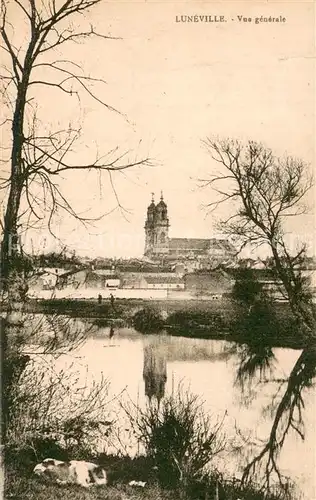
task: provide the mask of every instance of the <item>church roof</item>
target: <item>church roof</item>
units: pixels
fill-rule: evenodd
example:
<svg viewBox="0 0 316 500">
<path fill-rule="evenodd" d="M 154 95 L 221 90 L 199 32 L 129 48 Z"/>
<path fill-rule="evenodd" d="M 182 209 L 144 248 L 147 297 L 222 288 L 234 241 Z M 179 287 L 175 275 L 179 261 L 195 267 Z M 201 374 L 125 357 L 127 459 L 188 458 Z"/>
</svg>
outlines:
<svg viewBox="0 0 316 500">
<path fill-rule="evenodd" d="M 181 249 L 185 250 L 189 249 L 192 250 L 206 250 L 210 248 L 209 244 L 210 240 L 209 239 L 187 238 L 170 238 L 169 241 L 169 248 L 170 250 Z"/>
<path fill-rule="evenodd" d="M 210 248 L 214 248 L 215 247 L 223 249 L 229 252 L 233 252 L 236 253 L 236 249 L 235 248 L 228 240 L 222 239 L 213 238 L 211 239 L 210 240 Z"/>
<path fill-rule="evenodd" d="M 156 205 L 156 209 L 160 210 L 161 209 L 165 209 L 167 206 L 165 202 L 164 203 L 163 193 L 161 190 L 161 195 L 160 202 Z"/>
<path fill-rule="evenodd" d="M 234 247 L 228 240 L 213 238 L 209 239 L 191 238 L 169 238 L 169 250 L 202 250 L 219 249 L 223 249 L 227 251 L 235 251 Z"/>
<path fill-rule="evenodd" d="M 158 204 L 157 204 L 156 208 L 162 207 L 165 208 L 167 206 L 163 199 L 162 198 Z"/>
<path fill-rule="evenodd" d="M 155 203 L 152 201 L 150 205 L 148 207 L 148 211 L 155 211 L 156 207 Z"/>
</svg>

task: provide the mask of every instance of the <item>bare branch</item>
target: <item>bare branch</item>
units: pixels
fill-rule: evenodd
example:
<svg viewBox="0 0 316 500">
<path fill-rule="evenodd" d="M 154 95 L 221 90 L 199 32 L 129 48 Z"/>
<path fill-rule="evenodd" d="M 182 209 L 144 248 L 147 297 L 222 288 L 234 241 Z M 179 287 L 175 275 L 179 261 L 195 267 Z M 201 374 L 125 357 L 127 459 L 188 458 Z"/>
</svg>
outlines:
<svg viewBox="0 0 316 500">
<path fill-rule="evenodd" d="M 253 458 L 244 471 L 243 480 L 253 479 L 256 469 L 261 467 L 264 461 L 265 485 L 266 489 L 270 489 L 272 476 L 276 476 L 280 484 L 284 484 L 284 479 L 279 469 L 277 458 L 288 433 L 292 428 L 303 440 L 302 411 L 304 407 L 302 393 L 303 389 L 310 386 L 316 373 L 315 348 L 316 316 L 308 283 L 299 270 L 306 256 L 306 246 L 302 246 L 293 256 L 285 244 L 283 222 L 285 217 L 303 213 L 305 208 L 299 208 L 302 201 L 312 186 L 312 179 L 308 166 L 301 160 L 291 157 L 277 158 L 269 149 L 258 143 L 251 141 L 243 145 L 237 141 L 229 140 L 217 140 L 209 138 L 204 143 L 210 156 L 223 166 L 223 171 L 203 181 L 205 186 L 211 188 L 221 197 L 217 200 L 210 202 L 209 207 L 213 208 L 233 199 L 235 203 L 230 216 L 219 225 L 222 231 L 240 241 L 242 248 L 248 245 L 267 245 L 270 249 L 274 264 L 273 270 L 281 292 L 287 300 L 300 328 L 300 335 L 304 337 L 306 347 L 293 367 L 284 393 L 276 407 L 272 428 L 268 439 L 259 453 Z M 253 374 L 258 367 L 265 367 L 271 359 L 271 350 L 261 352 L 253 351 L 250 346 L 241 363 L 239 374 L 241 378 Z"/>
<path fill-rule="evenodd" d="M 104 79 L 84 74 L 79 64 L 63 58 L 55 59 L 54 54 L 62 49 L 65 43 L 78 43 L 86 41 L 90 38 L 97 38 L 105 41 L 116 38 L 111 35 L 98 33 L 92 25 L 75 28 L 78 16 L 84 21 L 84 15 L 101 0 L 62 0 L 58 3 L 54 0 L 44 2 L 13 0 L 14 11 L 8 1 L 3 0 L 2 7 L 1 36 L 4 42 L 3 47 L 10 64 L 10 69 L 5 66 L 1 79 L 10 115 L 4 123 L 11 122 L 11 172 L 0 186 L 2 190 L 9 186 L 7 209 L 4 219 L 4 237 L 2 259 L 7 262 L 2 264 L 2 277 L 6 276 L 9 262 L 13 265 L 14 258 L 9 258 L 10 235 L 18 233 L 18 225 L 27 214 L 21 207 L 21 200 L 26 201 L 30 216 L 36 220 L 42 220 L 45 212 L 49 213 L 47 222 L 49 231 L 53 232 L 53 217 L 58 210 L 65 210 L 68 214 L 84 223 L 91 220 L 76 212 L 53 179 L 60 178 L 63 173 L 72 173 L 85 170 L 99 174 L 103 171 L 109 172 L 109 183 L 114 193 L 119 209 L 125 213 L 118 199 L 117 193 L 111 173 L 118 172 L 143 165 L 150 165 L 149 159 L 131 161 L 127 160 L 127 153 L 115 155 L 113 151 L 104 155 L 96 155 L 95 159 L 84 164 L 71 163 L 68 159 L 74 151 L 75 142 L 82 131 L 70 128 L 46 134 L 40 130 L 45 128 L 36 118 L 37 97 L 28 95 L 32 86 L 42 86 L 55 89 L 70 97 L 75 94 L 80 100 L 80 93 L 85 93 L 96 103 L 102 105 L 108 110 L 123 115 L 101 97 L 95 90 L 97 84 L 107 84 Z M 17 6 L 21 19 L 28 28 L 21 47 L 16 47 L 15 42 L 14 24 L 10 20 Z"/>
</svg>

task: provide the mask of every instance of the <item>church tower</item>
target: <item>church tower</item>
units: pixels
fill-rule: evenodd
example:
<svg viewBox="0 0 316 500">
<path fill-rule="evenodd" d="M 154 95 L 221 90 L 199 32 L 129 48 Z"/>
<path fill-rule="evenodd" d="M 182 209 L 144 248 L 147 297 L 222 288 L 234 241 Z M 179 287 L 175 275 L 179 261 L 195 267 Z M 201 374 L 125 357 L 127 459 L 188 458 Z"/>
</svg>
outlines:
<svg viewBox="0 0 316 500">
<path fill-rule="evenodd" d="M 169 238 L 168 234 L 169 228 L 169 221 L 167 211 L 167 206 L 163 198 L 163 193 L 161 193 L 160 201 L 156 206 L 154 200 L 154 195 L 152 192 L 152 200 L 147 210 L 147 218 L 145 224 L 145 256 L 152 258 L 158 258 L 167 255 L 169 251 Z"/>
<path fill-rule="evenodd" d="M 152 257 L 155 238 L 155 226 L 156 212 L 156 208 L 154 200 L 154 193 L 152 193 L 152 199 L 150 204 L 147 209 L 147 216 L 145 224 L 145 248 L 144 255 L 148 257 Z"/>
</svg>

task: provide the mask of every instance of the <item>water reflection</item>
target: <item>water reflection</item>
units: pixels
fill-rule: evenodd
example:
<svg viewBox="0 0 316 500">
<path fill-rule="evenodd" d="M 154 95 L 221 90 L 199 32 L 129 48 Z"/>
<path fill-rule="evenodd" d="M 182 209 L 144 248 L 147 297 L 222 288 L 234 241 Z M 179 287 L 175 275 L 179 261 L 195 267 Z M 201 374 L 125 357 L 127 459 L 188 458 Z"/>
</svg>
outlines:
<svg viewBox="0 0 316 500">
<path fill-rule="evenodd" d="M 288 488 L 288 477 L 281 471 L 278 458 L 287 438 L 291 431 L 298 435 L 301 440 L 305 440 L 304 410 L 308 392 L 306 389 L 310 389 L 314 384 L 316 373 L 316 351 L 315 346 L 310 346 L 302 351 L 293 365 L 289 375 L 282 378 L 274 378 L 274 374 L 277 368 L 277 361 L 273 349 L 258 342 L 252 342 L 246 345 L 234 346 L 233 350 L 238 359 L 235 383 L 241 390 L 242 402 L 247 405 L 260 393 L 260 384 L 269 384 L 269 401 L 267 405 L 262 407 L 262 415 L 269 414 L 272 421 L 269 434 L 260 444 L 257 451 L 244 469 L 242 480 L 246 481 L 260 475 L 263 470 L 263 484 L 268 491 L 275 481 L 284 489 Z M 258 390 L 253 390 L 255 386 Z"/>
<path fill-rule="evenodd" d="M 113 326 L 110 327 L 109 338 L 112 339 L 112 337 L 113 337 L 115 333 L 114 328 Z"/>
<path fill-rule="evenodd" d="M 211 341 L 175 338 L 163 336 L 144 338 L 144 367 L 145 393 L 148 398 L 156 397 L 159 402 L 164 395 L 167 378 L 167 366 L 185 360 L 187 368 L 191 362 L 231 363 L 232 357 L 234 361 L 233 385 L 239 391 L 241 403 L 248 408 L 258 406 L 253 404 L 257 399 L 262 419 L 260 427 L 266 431 L 257 441 L 245 442 L 242 481 L 257 478 L 267 491 L 273 491 L 276 483 L 286 490 L 291 482 L 296 483 L 293 462 L 290 466 L 292 473 L 285 465 L 288 457 L 283 455 L 283 463 L 278 459 L 289 435 L 289 443 L 293 443 L 290 435 L 296 434 L 303 443 L 305 438 L 304 413 L 305 404 L 310 397 L 307 390 L 313 386 L 316 374 L 316 352 L 314 346 L 302 351 L 296 351 L 297 358 L 285 370 L 279 364 L 276 352 L 285 351 L 281 349 L 275 349 L 256 340 L 251 340 L 246 344 L 231 344 Z M 289 446 L 284 452 L 289 455 Z M 295 455 L 295 447 L 290 454 Z"/>
<path fill-rule="evenodd" d="M 110 327 L 99 329 L 76 354 L 82 365 L 82 381 L 86 380 L 86 365 L 93 381 L 102 375 L 111 381 L 111 391 L 112 401 L 118 393 L 141 406 L 149 400 L 161 401 L 165 394 L 169 394 L 182 382 L 189 387 L 191 392 L 202 397 L 206 411 L 210 411 L 212 415 L 222 417 L 227 410 L 226 431 L 234 437 L 236 425 L 246 435 L 254 434 L 257 439 L 257 448 L 246 445 L 242 448 L 242 456 L 237 458 L 230 455 L 222 466 L 232 475 L 239 477 L 247 464 L 252 462 L 252 467 L 258 469 L 258 455 L 264 465 L 275 463 L 304 490 L 306 499 L 316 498 L 313 477 L 315 465 L 314 447 L 315 437 L 315 417 L 314 394 L 311 388 L 316 372 L 316 360 L 315 349 L 311 348 L 301 351 L 290 349 L 275 349 L 252 341 L 245 345 L 239 345 L 226 341 L 172 337 L 168 335 L 141 335 L 133 330 L 115 327 L 114 338 Z M 125 439 L 131 449 L 133 445 L 129 434 Z M 305 423 L 305 442 L 301 439 Z M 297 456 L 303 456 L 304 460 L 297 461 Z M 118 414 L 119 408 L 112 411 Z M 124 430 L 125 421 L 120 428 Z M 245 405 L 246 400 L 252 404 Z"/>
<path fill-rule="evenodd" d="M 272 347 L 264 345 L 260 342 L 252 341 L 247 344 L 235 344 L 230 347 L 230 351 L 237 358 L 236 367 L 235 386 L 241 390 L 241 401 L 247 405 L 256 394 L 255 387 L 268 380 L 271 381 L 276 368 L 277 361 Z"/>
<path fill-rule="evenodd" d="M 165 388 L 167 380 L 167 359 L 165 346 L 160 341 L 153 341 L 149 343 L 145 343 L 144 348 L 143 378 L 145 383 L 145 394 L 151 403 L 152 398 L 156 398 L 159 404 L 165 393 Z"/>
</svg>

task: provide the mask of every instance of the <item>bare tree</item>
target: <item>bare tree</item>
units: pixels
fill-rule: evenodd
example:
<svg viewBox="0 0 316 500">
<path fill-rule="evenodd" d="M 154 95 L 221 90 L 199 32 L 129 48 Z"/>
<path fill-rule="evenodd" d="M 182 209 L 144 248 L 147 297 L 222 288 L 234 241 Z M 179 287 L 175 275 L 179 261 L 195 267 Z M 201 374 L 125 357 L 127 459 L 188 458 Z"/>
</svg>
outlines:
<svg viewBox="0 0 316 500">
<path fill-rule="evenodd" d="M 110 111 L 117 111 L 94 91 L 95 86 L 106 83 L 101 79 L 85 74 L 81 66 L 60 55 L 68 45 L 85 41 L 93 37 L 107 40 L 113 37 L 96 32 L 93 26 L 81 28 L 87 20 L 86 15 L 101 0 L 2 0 L 0 27 L 2 41 L 3 61 L 1 79 L 3 101 L 8 112 L 1 126 L 7 129 L 8 143 L 2 149 L 11 156 L 1 161 L 9 164 L 8 175 L 0 178 L 0 188 L 6 203 L 2 225 L 1 262 L 1 283 L 7 302 L 8 313 L 2 331 L 2 351 L 6 358 L 7 374 L 3 380 L 8 386 L 5 392 L 2 408 L 5 414 L 10 384 L 18 381 L 28 361 L 22 354 L 18 340 L 23 327 L 23 308 L 27 291 L 25 280 L 24 263 L 19 237 L 22 230 L 22 223 L 27 223 L 27 229 L 38 221 L 44 222 L 53 234 L 53 217 L 61 211 L 86 224 L 89 220 L 74 209 L 61 187 L 63 175 L 84 171 L 97 173 L 101 183 L 105 174 L 120 206 L 113 180 L 113 175 L 131 168 L 150 164 L 149 160 L 131 157 L 129 153 L 121 154 L 118 147 L 104 154 L 95 153 L 91 160 L 82 164 L 76 162 L 74 153 L 75 143 L 80 136 L 82 130 L 69 124 L 50 131 L 48 123 L 43 123 L 38 116 L 38 88 L 53 89 L 69 99 L 75 96 L 79 104 L 82 93 L 99 105 Z M 15 26 L 17 18 L 21 21 L 22 33 Z"/>
<path fill-rule="evenodd" d="M 279 468 L 277 459 L 287 435 L 292 430 L 304 439 L 304 429 L 302 412 L 304 407 L 304 390 L 312 385 L 315 374 L 315 336 L 316 316 L 311 294 L 307 282 L 301 273 L 300 268 L 304 260 L 306 248 L 304 244 L 293 255 L 286 244 L 284 219 L 305 213 L 304 199 L 312 185 L 312 178 L 307 164 L 298 159 L 287 156 L 283 158 L 276 157 L 271 150 L 260 144 L 251 141 L 245 144 L 232 140 L 216 140 L 209 138 L 203 142 L 213 160 L 220 165 L 221 171 L 203 180 L 204 185 L 212 187 L 217 194 L 217 199 L 209 204 L 210 209 L 217 208 L 220 204 L 228 202 L 233 209 L 231 215 L 219 224 L 221 230 L 239 242 L 241 250 L 247 244 L 257 246 L 266 245 L 271 253 L 276 278 L 281 284 L 283 292 L 297 321 L 298 329 L 303 333 L 305 348 L 300 355 L 287 380 L 283 382 L 273 408 L 274 417 L 270 434 L 259 453 L 253 458 L 245 469 L 243 480 L 249 480 L 258 468 L 263 466 L 265 488 L 270 489 L 274 477 L 278 479 L 281 485 L 286 486 Z M 251 358 L 244 360 L 241 370 L 254 371 L 266 363 L 265 356 L 253 359 L 251 352 Z"/>
<path fill-rule="evenodd" d="M 58 57 L 64 46 L 98 37 L 106 40 L 113 37 L 97 33 L 92 25 L 85 29 L 75 28 L 75 23 L 84 19 L 84 14 L 97 5 L 101 0 L 47 0 L 41 3 L 34 0 L 14 0 L 10 2 L 2 0 L 1 34 L 3 42 L 2 48 L 6 52 L 8 65 L 3 67 L 2 88 L 9 110 L 7 122 L 11 124 L 11 164 L 9 176 L 2 181 L 2 187 L 8 190 L 7 202 L 3 224 L 2 259 L 2 284 L 7 290 L 12 276 L 16 284 L 15 263 L 18 257 L 18 236 L 21 217 L 25 217 L 26 211 L 34 220 L 42 220 L 48 214 L 48 229 L 53 231 L 52 220 L 57 211 L 64 211 L 84 223 L 89 220 L 77 213 L 63 193 L 59 182 L 62 175 L 80 170 L 94 171 L 100 174 L 104 172 L 108 175 L 110 184 L 114 190 L 112 174 L 149 163 L 148 159 L 130 160 L 127 154 L 119 154 L 118 149 L 101 156 L 97 153 L 88 163 L 83 164 L 71 163 L 70 158 L 76 141 L 82 130 L 70 126 L 46 133 L 47 127 L 42 125 L 37 116 L 35 95 L 32 89 L 38 87 L 53 88 L 70 97 L 79 96 L 83 92 L 96 102 L 107 109 L 115 110 L 93 91 L 93 83 L 106 83 L 101 79 L 85 75 L 82 68 L 75 63 Z M 25 37 L 18 47 L 16 44 L 16 35 L 13 22 L 17 12 L 24 18 Z M 10 287 L 15 293 L 19 294 L 18 287 Z"/>
<path fill-rule="evenodd" d="M 224 202 L 235 202 L 234 213 L 227 219 L 221 222 L 220 227 L 222 231 L 238 240 L 242 248 L 247 244 L 259 246 L 266 244 L 271 251 L 276 275 L 282 283 L 284 293 L 294 314 L 306 327 L 308 337 L 314 337 L 315 319 L 310 295 L 307 284 L 300 272 L 300 266 L 304 260 L 306 248 L 304 243 L 294 255 L 291 254 L 285 241 L 284 218 L 306 213 L 306 208 L 303 204 L 304 198 L 312 185 L 312 179 L 307 165 L 301 160 L 289 157 L 279 158 L 275 156 L 271 150 L 258 143 L 250 141 L 245 145 L 237 141 L 229 140 L 217 140 L 207 139 L 204 143 L 213 159 L 222 166 L 223 172 L 215 174 L 205 181 L 205 185 L 212 186 L 220 197 L 208 206 L 213 208 Z"/>
</svg>

